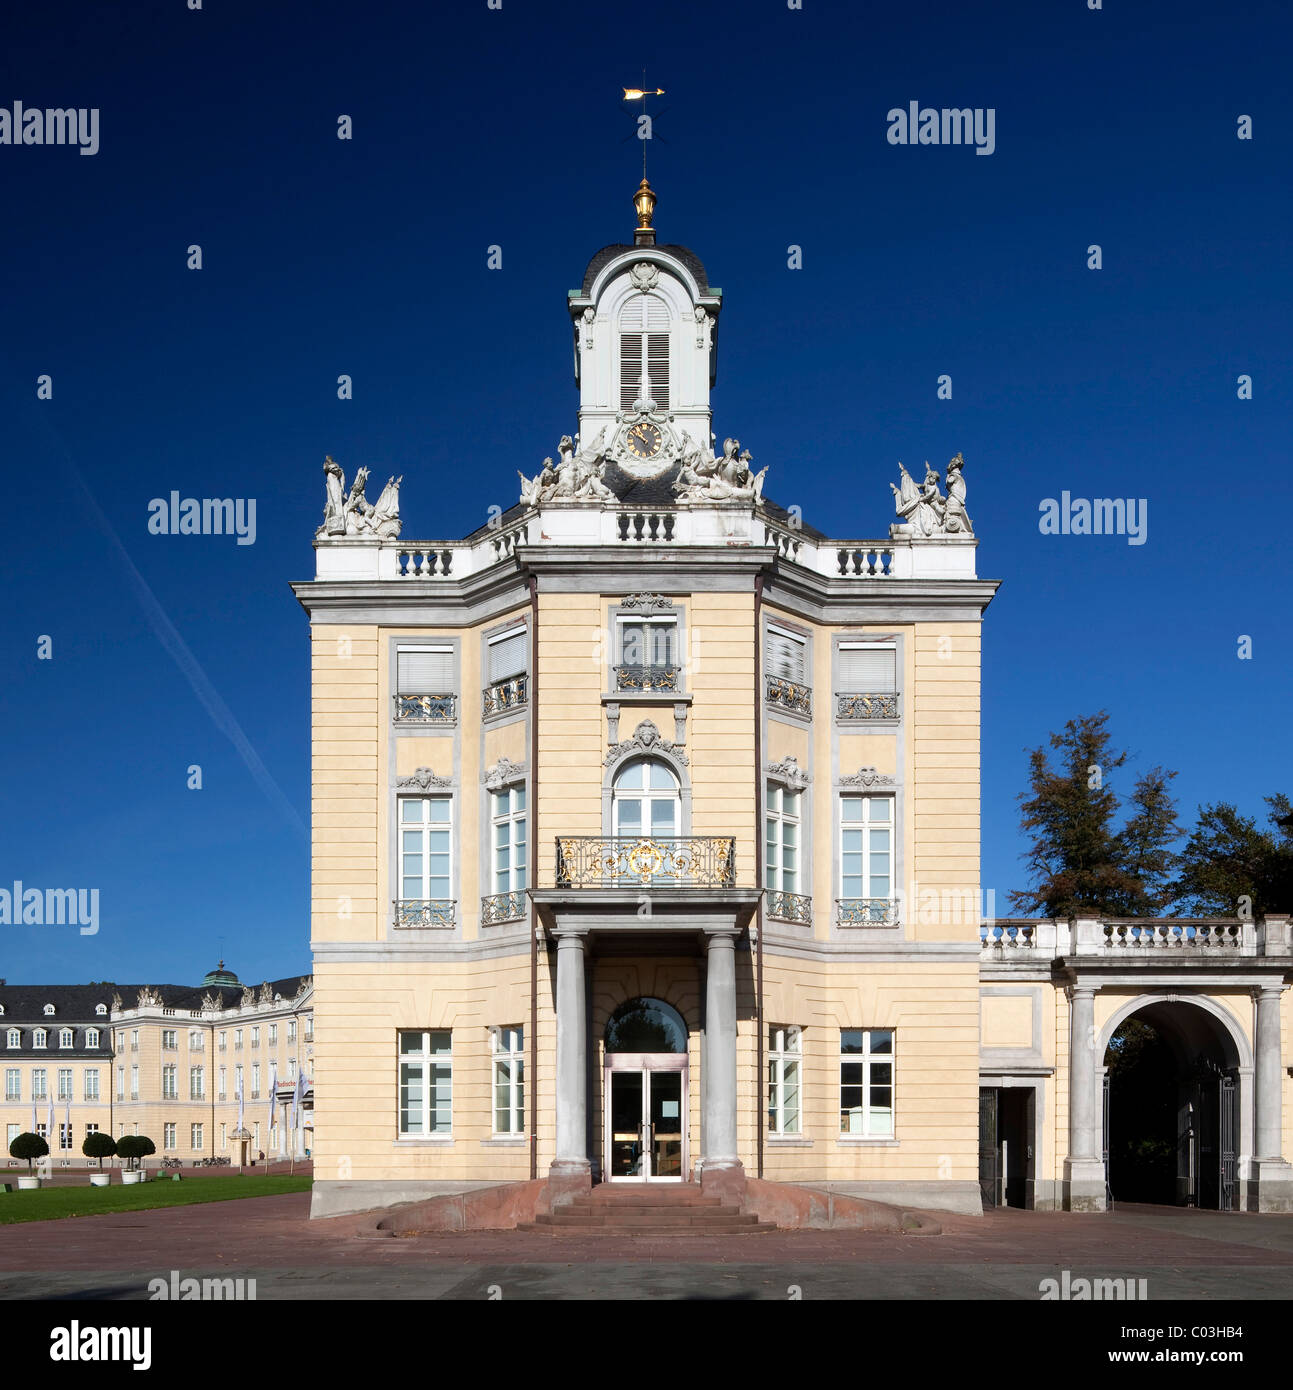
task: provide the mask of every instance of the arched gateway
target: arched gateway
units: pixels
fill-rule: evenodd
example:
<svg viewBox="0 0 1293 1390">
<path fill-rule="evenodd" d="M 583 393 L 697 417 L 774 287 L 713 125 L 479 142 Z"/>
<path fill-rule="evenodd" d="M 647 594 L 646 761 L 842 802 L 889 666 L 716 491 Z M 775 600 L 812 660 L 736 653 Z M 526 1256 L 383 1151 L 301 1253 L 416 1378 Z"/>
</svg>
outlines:
<svg viewBox="0 0 1293 1390">
<path fill-rule="evenodd" d="M 688 1085 L 687 1026 L 681 1015 L 669 1004 L 657 998 L 639 997 L 620 1005 L 608 1021 L 605 1034 L 605 1175 L 608 1181 L 682 1182 L 688 1171 L 687 1116 Z"/>
</svg>

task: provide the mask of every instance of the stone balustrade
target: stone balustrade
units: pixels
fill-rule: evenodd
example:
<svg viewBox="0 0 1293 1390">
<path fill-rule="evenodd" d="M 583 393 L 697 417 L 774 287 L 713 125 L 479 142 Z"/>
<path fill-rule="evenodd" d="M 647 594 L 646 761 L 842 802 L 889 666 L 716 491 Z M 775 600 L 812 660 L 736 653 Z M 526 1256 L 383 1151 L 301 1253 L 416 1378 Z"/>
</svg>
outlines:
<svg viewBox="0 0 1293 1390">
<path fill-rule="evenodd" d="M 1046 919 L 1003 919 L 980 924 L 981 957 L 985 960 L 1031 959 L 1048 960 L 1063 956 L 1110 957 L 1124 956 L 1138 958 L 1172 953 L 1242 957 L 1290 954 L 1288 917 L 1280 915 L 1255 922 L 1242 918 L 1074 919 L 1068 922 Z"/>
</svg>

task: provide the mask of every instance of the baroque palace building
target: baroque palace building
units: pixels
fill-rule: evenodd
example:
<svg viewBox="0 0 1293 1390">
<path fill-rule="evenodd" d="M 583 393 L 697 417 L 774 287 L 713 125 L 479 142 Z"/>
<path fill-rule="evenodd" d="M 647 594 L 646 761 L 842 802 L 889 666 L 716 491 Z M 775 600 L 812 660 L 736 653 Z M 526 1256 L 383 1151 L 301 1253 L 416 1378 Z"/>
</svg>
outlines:
<svg viewBox="0 0 1293 1390">
<path fill-rule="evenodd" d="M 375 1207 L 484 1184 L 544 1179 L 557 1202 L 598 1182 L 699 1182 L 726 1197 L 756 1176 L 925 1207 L 978 1212 L 983 1201 L 1096 1209 L 1107 1201 L 1101 1097 L 1108 1045 L 1130 1016 L 1147 1017 L 1181 1056 L 1170 1104 L 1182 1117 L 1184 1196 L 1217 1205 L 1290 1205 L 1279 1019 L 1290 966 L 1287 921 L 1157 924 L 984 922 L 979 883 L 980 627 L 998 583 L 979 577 L 960 457 L 892 487 L 898 519 L 883 540 L 833 539 L 770 499 L 749 452 L 710 429 L 722 295 L 693 251 L 655 241 L 653 193 L 643 179 L 634 241 L 598 250 L 569 296 L 579 421 L 508 512 L 459 542 L 403 540 L 396 478 L 373 504 L 330 458 L 314 580 L 293 586 L 311 621 L 314 987 L 318 1001 L 315 1215 Z"/>
<path fill-rule="evenodd" d="M 158 1160 L 177 1159 L 185 1166 L 213 1156 L 238 1163 L 239 1082 L 248 1158 L 304 1157 L 312 1144 L 313 1007 L 311 978 L 298 976 L 248 987 L 221 963 L 199 986 L 129 986 L 116 984 L 0 986 L 0 1028 L 4 1041 L 6 1151 L 18 1133 L 35 1130 L 50 1143 L 49 1165 L 83 1166 L 82 1143 L 88 1133 L 145 1134 L 154 1141 Z M 299 1075 L 305 1078 L 303 1095 L 293 1113 Z M 277 1086 L 275 1122 L 270 1124 L 270 1095 Z"/>
</svg>

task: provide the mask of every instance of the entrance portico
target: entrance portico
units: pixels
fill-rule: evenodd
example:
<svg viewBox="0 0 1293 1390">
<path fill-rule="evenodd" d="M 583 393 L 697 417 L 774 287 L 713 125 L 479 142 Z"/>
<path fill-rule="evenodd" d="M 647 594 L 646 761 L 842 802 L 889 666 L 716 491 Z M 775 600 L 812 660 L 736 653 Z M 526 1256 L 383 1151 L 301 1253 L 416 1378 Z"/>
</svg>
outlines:
<svg viewBox="0 0 1293 1390">
<path fill-rule="evenodd" d="M 639 890 L 615 889 L 538 890 L 533 894 L 547 935 L 555 943 L 556 1069 L 556 1152 L 548 1177 L 557 1194 L 585 1191 L 595 1174 L 589 1150 L 589 1080 L 600 1073 L 603 1093 L 597 1106 L 606 1135 L 598 1177 L 619 1179 L 686 1178 L 696 1172 L 707 1190 L 740 1192 L 746 1177 L 737 1144 L 737 956 L 759 896 L 756 890 L 679 888 Z M 704 979 L 700 1082 L 701 1102 L 699 1143 L 692 1143 L 688 1130 L 689 1094 L 693 1081 L 684 1051 L 675 1063 L 662 1054 L 608 1053 L 604 1068 L 594 1067 L 589 1026 L 589 977 L 599 958 L 633 959 L 639 951 L 644 956 L 699 957 Z M 643 1135 L 636 1153 L 627 1137 L 634 1125 Z"/>
</svg>

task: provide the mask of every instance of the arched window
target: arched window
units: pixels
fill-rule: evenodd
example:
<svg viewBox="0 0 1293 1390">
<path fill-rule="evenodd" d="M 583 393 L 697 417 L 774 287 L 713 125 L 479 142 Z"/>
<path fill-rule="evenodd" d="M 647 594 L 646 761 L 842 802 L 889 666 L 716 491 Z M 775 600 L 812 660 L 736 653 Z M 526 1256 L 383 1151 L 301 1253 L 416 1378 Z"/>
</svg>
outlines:
<svg viewBox="0 0 1293 1390">
<path fill-rule="evenodd" d="M 652 399 L 660 411 L 667 411 L 670 405 L 669 358 L 670 312 L 664 300 L 653 294 L 635 294 L 626 303 L 620 314 L 619 330 L 620 354 L 620 409 L 629 412 L 640 395 Z"/>
<path fill-rule="evenodd" d="M 616 774 L 612 786 L 612 835 L 630 837 L 673 838 L 681 835 L 681 800 L 678 780 L 670 767 L 659 759 L 643 758 L 630 761 Z"/>
<path fill-rule="evenodd" d="M 681 1015 L 671 1006 L 658 998 L 638 997 L 620 1005 L 608 1021 L 605 1034 L 605 1051 L 613 1053 L 685 1053 L 687 1049 L 687 1027 Z"/>
</svg>

